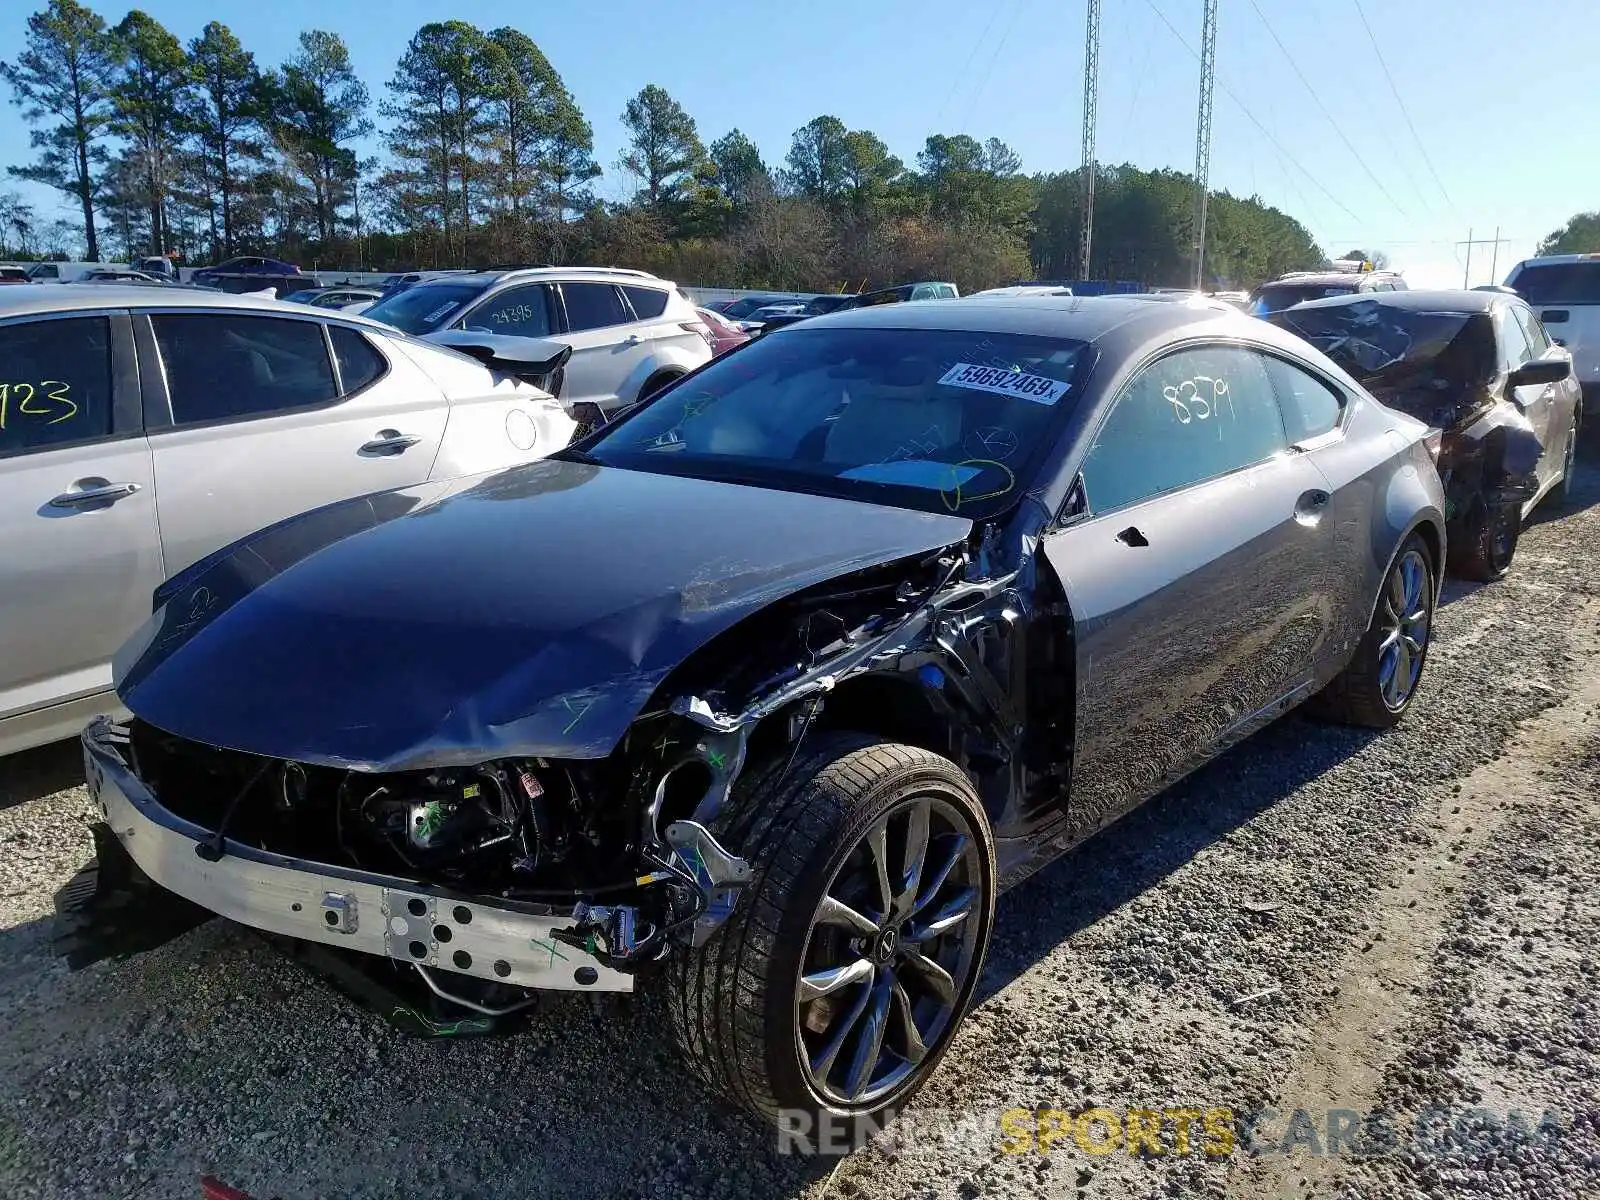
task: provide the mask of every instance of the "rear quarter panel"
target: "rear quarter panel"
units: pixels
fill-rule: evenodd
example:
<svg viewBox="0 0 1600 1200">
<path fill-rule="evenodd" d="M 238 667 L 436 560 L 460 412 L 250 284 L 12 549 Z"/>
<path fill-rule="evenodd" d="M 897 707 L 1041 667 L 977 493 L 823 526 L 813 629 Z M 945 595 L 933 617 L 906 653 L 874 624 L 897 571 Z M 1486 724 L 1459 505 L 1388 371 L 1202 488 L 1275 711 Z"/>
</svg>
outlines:
<svg viewBox="0 0 1600 1200">
<path fill-rule="evenodd" d="M 577 426 L 559 401 L 534 387 L 500 375 L 471 360 L 418 343 L 399 339 L 389 339 L 389 346 L 407 357 L 439 386 L 447 400 L 447 424 L 430 478 L 437 480 L 476 474 L 539 459 L 568 445 Z"/>
</svg>

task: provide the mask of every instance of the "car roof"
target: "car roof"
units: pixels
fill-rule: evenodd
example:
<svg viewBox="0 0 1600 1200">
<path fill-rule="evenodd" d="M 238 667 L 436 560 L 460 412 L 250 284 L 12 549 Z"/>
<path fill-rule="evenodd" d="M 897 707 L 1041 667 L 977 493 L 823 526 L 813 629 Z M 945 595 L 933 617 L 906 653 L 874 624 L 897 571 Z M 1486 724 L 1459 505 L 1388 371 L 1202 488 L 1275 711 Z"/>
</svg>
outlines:
<svg viewBox="0 0 1600 1200">
<path fill-rule="evenodd" d="M 1447 289 L 1363 293 L 1315 299 L 1294 306 L 1291 311 L 1303 309 L 1336 307 L 1358 303 L 1373 303 L 1414 311 L 1474 313 L 1490 311 L 1507 299 L 1504 293 L 1476 290 Z"/>
<path fill-rule="evenodd" d="M 102 310 L 108 308 L 180 308 L 248 310 L 279 314 L 297 311 L 268 296 L 219 292 L 203 288 L 167 285 L 159 287 L 133 283 L 70 283 L 0 289 L 0 318 L 75 311 Z M 327 310 L 325 314 L 393 333 L 389 328 L 355 315 Z"/>
<path fill-rule="evenodd" d="M 1297 272 L 1264 282 L 1257 290 L 1263 290 L 1277 286 L 1296 286 L 1303 285 L 1326 286 L 1348 282 L 1353 288 L 1359 288 L 1362 279 L 1381 278 L 1393 278 L 1393 272 L 1367 272 L 1363 273 L 1347 272 Z"/>
<path fill-rule="evenodd" d="M 915 329 L 1032 334 L 1094 341 L 1116 329 L 1136 323 L 1141 333 L 1151 336 L 1197 324 L 1216 325 L 1220 334 L 1231 330 L 1259 337 L 1265 324 L 1228 305 L 1204 306 L 1167 302 L 1153 302 L 1152 296 L 1118 296 L 1086 297 L 1038 296 L 964 298 L 863 307 L 816 317 L 790 330 L 849 327 Z"/>
<path fill-rule="evenodd" d="M 1600 264 L 1600 254 L 1594 253 L 1573 253 L 1557 255 L 1537 256 L 1522 260 L 1516 264 L 1517 268 L 1534 266 L 1557 265 L 1564 265 L 1589 262 Z"/>
<path fill-rule="evenodd" d="M 604 282 L 629 283 L 667 288 L 674 286 L 672 282 L 643 271 L 618 268 L 573 267 L 506 268 L 443 274 L 421 278 L 418 285 L 437 282 L 462 283 L 473 283 L 487 286 L 520 278 Z"/>
</svg>

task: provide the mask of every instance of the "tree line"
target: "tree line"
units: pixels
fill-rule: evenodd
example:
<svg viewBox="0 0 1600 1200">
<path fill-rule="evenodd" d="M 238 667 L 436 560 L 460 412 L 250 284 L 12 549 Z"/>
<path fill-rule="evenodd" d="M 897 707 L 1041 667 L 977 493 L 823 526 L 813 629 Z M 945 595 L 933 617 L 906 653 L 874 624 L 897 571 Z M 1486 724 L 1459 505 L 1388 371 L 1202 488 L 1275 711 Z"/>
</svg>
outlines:
<svg viewBox="0 0 1600 1200">
<path fill-rule="evenodd" d="M 375 105 L 337 32 L 306 30 L 288 61 L 264 66 L 223 23 L 212 21 L 186 44 L 142 10 L 112 26 L 76 0 L 51 0 L 28 19 L 23 50 L 0 71 L 31 130 L 33 161 L 8 168 L 13 177 L 46 185 L 68 197 L 78 218 L 42 227 L 16 193 L 0 193 L 0 242 L 11 254 L 64 256 L 76 244 L 92 259 L 171 253 L 192 264 L 249 252 L 338 267 L 376 270 L 538 262 L 590 262 L 652 269 L 687 282 L 807 290 L 878 286 L 919 278 L 950 280 L 969 290 L 1012 279 L 1084 277 L 1182 284 L 1192 272 L 1194 178 L 1178 171 L 1103 166 L 1097 179 L 1094 257 L 1087 270 L 1078 261 L 1081 170 L 1025 174 L 1019 155 L 999 139 L 933 133 L 908 164 L 871 133 L 824 114 L 797 128 L 782 163 L 767 163 L 754 143 L 736 128 L 708 142 L 683 106 L 655 83 L 640 89 L 619 116 L 628 141 L 615 168 L 638 185 L 627 201 L 598 199 L 592 125 L 534 40 L 511 26 L 487 31 L 454 19 L 417 29 Z M 1320 265 L 1324 255 L 1301 223 L 1258 200 L 1217 192 L 1210 200 L 1205 261 L 1217 285 L 1247 286 L 1283 271 Z M 361 156 L 380 118 L 384 154 Z"/>
</svg>

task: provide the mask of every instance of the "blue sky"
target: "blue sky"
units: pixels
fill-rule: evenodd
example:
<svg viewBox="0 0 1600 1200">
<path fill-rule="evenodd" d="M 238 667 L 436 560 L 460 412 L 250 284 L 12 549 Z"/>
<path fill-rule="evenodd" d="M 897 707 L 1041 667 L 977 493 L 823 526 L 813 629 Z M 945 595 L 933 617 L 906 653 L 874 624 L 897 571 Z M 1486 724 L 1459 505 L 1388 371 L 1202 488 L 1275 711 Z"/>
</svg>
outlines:
<svg viewBox="0 0 1600 1200">
<path fill-rule="evenodd" d="M 1301 219 L 1330 254 L 1359 246 L 1384 250 L 1415 284 L 1460 284 L 1467 230 L 1484 239 L 1501 229 L 1497 276 L 1576 211 L 1600 208 L 1600 161 L 1588 139 L 1600 115 L 1590 56 L 1562 49 L 1600 44 L 1600 5 L 1590 0 L 1554 0 L 1531 11 L 1501 0 L 1360 0 L 1426 153 L 1426 160 L 1399 109 L 1352 0 L 1220 0 L 1218 68 L 1211 165 L 1212 186 L 1259 197 Z M 227 23 L 265 65 L 284 60 L 301 28 L 329 27 L 346 37 L 356 66 L 378 100 L 411 33 L 425 21 L 457 17 L 487 28 L 514 23 L 541 45 L 595 127 L 597 159 L 608 168 L 600 194 L 620 199 L 632 188 L 613 168 L 624 138 L 618 117 L 628 98 L 647 82 L 660 84 L 686 105 L 707 142 L 736 126 L 754 139 L 770 163 L 781 162 L 794 129 L 821 112 L 875 132 L 909 164 L 930 131 L 1001 137 L 1020 153 L 1029 172 L 1079 165 L 1084 20 L 1082 3 L 1056 0 L 817 0 L 809 6 L 558 0 L 515 6 L 465 0 L 442 6 L 421 0 L 345 1 L 146 0 L 144 8 L 187 42 L 211 18 Z M 1198 48 L 1202 0 L 1103 0 L 1098 148 L 1101 161 L 1193 169 L 1198 63 L 1156 12 Z M 17 108 L 0 109 L 0 164 L 26 161 L 28 133 Z M 26 0 L 14 0 L 0 19 L 0 49 L 19 45 Z M 1474 249 L 1472 283 L 1489 281 L 1490 249 Z M 58 215 L 55 194 L 28 188 L 42 215 Z M 96 1 L 91 5 L 114 23 L 127 9 Z M 1317 91 L 1314 99 L 1265 22 Z"/>
</svg>

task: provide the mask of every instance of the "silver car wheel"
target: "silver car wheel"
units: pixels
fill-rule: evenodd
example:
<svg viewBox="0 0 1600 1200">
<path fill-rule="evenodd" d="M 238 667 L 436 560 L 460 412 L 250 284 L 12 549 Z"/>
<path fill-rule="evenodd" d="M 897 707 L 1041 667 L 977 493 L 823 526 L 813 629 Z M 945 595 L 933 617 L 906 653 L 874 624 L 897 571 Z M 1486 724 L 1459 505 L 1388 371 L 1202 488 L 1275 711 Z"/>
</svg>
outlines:
<svg viewBox="0 0 1600 1200">
<path fill-rule="evenodd" d="M 976 840 L 965 816 L 945 801 L 929 796 L 912 796 L 875 822 L 848 853 L 824 891 L 811 920 L 795 992 L 795 1037 L 808 1084 L 826 1102 L 851 1107 L 876 1103 L 908 1082 L 929 1053 L 952 1031 L 952 1021 L 974 965 L 981 929 L 983 879 Z"/>
<path fill-rule="evenodd" d="M 1431 629 L 1431 615 L 1428 595 L 1429 572 L 1421 551 L 1412 548 L 1395 564 L 1385 589 L 1379 619 L 1383 636 L 1379 644 L 1379 682 L 1385 705 L 1392 711 L 1398 712 L 1410 699 L 1421 673 Z"/>
</svg>

